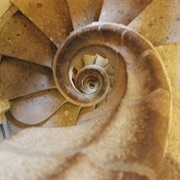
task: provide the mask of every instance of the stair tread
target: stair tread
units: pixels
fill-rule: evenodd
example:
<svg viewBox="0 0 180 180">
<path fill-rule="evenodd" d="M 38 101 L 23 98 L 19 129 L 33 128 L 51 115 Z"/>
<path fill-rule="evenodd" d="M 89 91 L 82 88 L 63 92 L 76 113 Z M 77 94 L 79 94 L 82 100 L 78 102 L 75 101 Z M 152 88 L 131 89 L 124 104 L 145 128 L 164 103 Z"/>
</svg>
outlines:
<svg viewBox="0 0 180 180">
<path fill-rule="evenodd" d="M 106 59 L 99 55 L 98 54 L 96 60 L 95 64 L 100 66 L 103 67 L 107 66 L 109 62 L 108 59 Z"/>
<path fill-rule="evenodd" d="M 153 1 L 151 0 L 143 0 L 145 1 L 139 0 L 135 0 L 137 1 L 131 0 L 125 0 L 127 1 L 119 0 L 104 0 L 104 2 L 100 16 L 99 21 L 102 22 L 110 22 L 122 24 L 126 25 L 128 24 L 141 12 Z"/>
<path fill-rule="evenodd" d="M 102 8 L 103 0 L 95 0 L 97 1 L 91 0 L 66 0 L 67 2 L 71 17 L 74 29 L 76 29 L 80 27 L 82 27 L 93 22 L 98 20 L 101 9 Z"/>
<path fill-rule="evenodd" d="M 64 102 L 65 100 L 59 92 L 58 90 L 54 89 L 37 93 L 35 93 L 30 95 L 15 99 L 11 101 L 11 108 L 10 110 L 15 119 L 24 124 L 29 125 L 34 125 L 42 122 L 49 118 L 51 115 L 55 113 Z"/>
<path fill-rule="evenodd" d="M 95 55 L 84 55 L 84 59 L 83 59 L 85 63 L 85 66 L 92 65 L 95 63 L 97 56 Z"/>
<path fill-rule="evenodd" d="M 70 17 L 66 2 L 65 0 L 52 0 L 54 1 L 48 0 L 37 0 L 39 1 L 33 0 L 29 1 L 15 0 L 11 0 L 13 4 L 17 6 L 38 28 L 45 34 L 46 34 L 49 39 L 58 47 L 67 36 L 72 30 L 72 26 Z"/>
<path fill-rule="evenodd" d="M 43 126 L 44 127 L 62 127 L 71 126 L 75 125 L 78 119 L 81 107 L 79 106 L 74 105 L 68 102 L 66 102 L 66 103 L 62 105 L 56 113 L 51 116 L 48 120 Z"/>
<path fill-rule="evenodd" d="M 56 47 L 54 45 L 39 29 L 22 14 L 18 11 L 13 17 L 5 26 L 0 33 L 0 54 L 16 58 L 35 63 L 45 66 L 50 67 L 52 66 L 53 59 L 56 51 Z"/>
<path fill-rule="evenodd" d="M 160 54 L 165 65 L 168 73 L 168 75 L 170 79 L 172 84 L 175 88 L 180 89 L 180 42 L 176 43 L 174 43 L 166 45 L 164 45 L 156 47 L 156 49 L 159 53 Z"/>
<path fill-rule="evenodd" d="M 10 99 L 21 96 L 40 91 L 54 87 L 55 87 L 55 84 L 53 79 L 52 70 L 46 67 L 45 67 L 30 63 L 7 57 L 3 57 L 5 58 L 2 58 L 2 62 L 0 64 L 0 69 L 1 75 L 0 79 L 1 85 L 1 94 L 3 99 Z"/>
<path fill-rule="evenodd" d="M 180 41 L 180 32 L 179 34 L 180 26 L 180 3 L 178 0 L 174 0 L 163 2 L 165 1 L 159 0 L 155 0 L 137 17 L 129 24 L 129 27 L 134 30 L 138 32 L 153 43 L 155 46 L 159 46 L 159 45 L 171 43 Z"/>
</svg>

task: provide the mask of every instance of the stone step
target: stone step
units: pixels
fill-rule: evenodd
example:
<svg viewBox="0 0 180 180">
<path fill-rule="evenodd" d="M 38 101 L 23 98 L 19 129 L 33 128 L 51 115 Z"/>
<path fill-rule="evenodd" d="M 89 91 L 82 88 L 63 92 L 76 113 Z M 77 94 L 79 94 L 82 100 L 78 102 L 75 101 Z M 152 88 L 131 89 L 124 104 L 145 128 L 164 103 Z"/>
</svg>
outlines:
<svg viewBox="0 0 180 180">
<path fill-rule="evenodd" d="M 56 50 L 56 48 L 54 44 L 28 19 L 21 13 L 17 12 L 9 22 L 5 24 L 4 28 L 1 29 L 0 34 L 0 54 L 7 56 L 12 57 L 30 62 L 38 64 L 49 67 L 53 66 L 52 65 L 52 64 Z"/>
<path fill-rule="evenodd" d="M 1 87 L 0 92 L 3 99 L 10 99 L 26 95 L 40 91 L 50 89 L 55 87 L 55 82 L 54 82 L 52 70 L 46 67 L 41 66 L 34 64 L 26 62 L 20 60 L 7 57 L 3 57 L 0 66 L 1 78 L 0 76 Z"/>
<path fill-rule="evenodd" d="M 26 125 L 36 125 L 46 120 L 51 116 L 61 107 L 65 100 L 59 92 L 58 90 L 54 89 L 50 90 L 49 90 L 36 93 L 25 96 L 15 99 L 11 100 L 11 107 L 10 111 L 15 119 L 19 122 Z"/>
<path fill-rule="evenodd" d="M 51 1 L 43 0 L 33 0 L 26 2 L 28 1 L 16 0 L 11 0 L 14 5 L 18 7 L 18 9 L 24 13 L 44 34 L 58 47 L 72 30 L 72 27 L 71 20 L 67 5 L 65 0 L 55 0 Z"/>
<path fill-rule="evenodd" d="M 150 41 L 156 46 L 172 43 L 180 41 L 180 32 L 179 34 L 180 26 L 180 4 L 179 0 L 164 1 L 162 0 L 154 0 L 146 9 L 129 24 L 129 27 L 134 30 L 138 32 Z"/>
<path fill-rule="evenodd" d="M 104 2 L 100 16 L 99 21 L 102 22 L 110 22 L 122 24 L 126 25 L 128 24 L 139 14 L 153 1 L 151 0 L 135 0 L 137 1 L 131 0 L 124 0 L 126 1 L 120 0 L 104 0 Z"/>
<path fill-rule="evenodd" d="M 71 16 L 72 22 L 74 29 L 76 29 L 80 27 L 82 27 L 93 22 L 98 20 L 103 3 L 103 0 L 95 0 L 97 1 L 91 0 L 66 0 L 67 2 L 69 11 Z"/>
<path fill-rule="evenodd" d="M 49 121 L 47 121 L 41 126 L 44 127 L 63 127 L 72 126 L 76 125 L 79 115 L 82 114 L 81 111 L 81 109 L 82 107 L 77 106 L 72 104 L 68 102 L 67 102 L 61 106 L 48 120 Z M 86 109 L 86 108 L 82 108 L 84 109 Z"/>
</svg>

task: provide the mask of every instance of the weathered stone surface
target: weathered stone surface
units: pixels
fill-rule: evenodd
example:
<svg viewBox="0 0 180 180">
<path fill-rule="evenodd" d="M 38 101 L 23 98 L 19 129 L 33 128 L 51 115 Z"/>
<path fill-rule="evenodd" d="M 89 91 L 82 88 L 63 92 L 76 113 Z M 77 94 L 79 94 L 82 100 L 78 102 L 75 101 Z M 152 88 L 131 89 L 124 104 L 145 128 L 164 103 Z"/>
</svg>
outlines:
<svg viewBox="0 0 180 180">
<path fill-rule="evenodd" d="M 69 11 L 71 16 L 72 22 L 74 29 L 76 29 L 80 27 L 82 27 L 91 23 L 98 20 L 102 6 L 103 2 L 103 0 L 84 0 L 80 1 L 74 0 L 66 0 L 67 2 Z"/>
<path fill-rule="evenodd" d="M 157 178 L 160 180 L 179 179 L 180 175 L 180 153 L 179 155 L 180 148 L 179 144 L 180 134 L 179 120 L 180 114 L 180 93 L 179 84 L 180 80 L 179 76 L 180 68 L 179 70 L 180 58 L 180 47 L 179 43 L 172 43 L 174 44 L 163 45 L 156 48 L 162 57 L 165 66 L 168 74 L 168 76 L 171 82 L 172 92 L 172 115 L 170 123 L 170 127 L 168 137 L 168 145 L 166 150 L 165 157 L 163 163 L 161 172 L 159 177 Z"/>
<path fill-rule="evenodd" d="M 142 13 L 129 24 L 129 27 L 133 29 L 141 34 L 156 46 L 162 45 L 165 44 L 172 43 L 180 41 L 180 35 L 179 31 L 180 27 L 180 9 L 179 11 L 180 4 L 179 0 L 172 0 L 168 1 L 158 0 L 154 0 Z"/>
<path fill-rule="evenodd" d="M 159 89 L 148 96 L 144 96 L 142 99 L 138 96 L 133 100 L 124 99 L 117 111 L 104 113 L 100 118 L 88 122 L 84 121 L 75 127 L 63 128 L 44 128 L 46 129 L 37 128 L 23 131 L 16 136 L 0 145 L 0 156 L 2 167 L 0 170 L 0 177 L 7 179 L 25 179 L 30 177 L 33 179 L 50 179 L 78 177 L 81 173 L 81 177 L 95 179 L 131 179 L 135 178 L 148 179 L 154 179 L 155 175 L 152 169 L 160 165 L 158 160 L 163 157 L 156 152 L 162 151 L 165 141 L 164 141 L 167 128 L 168 105 L 169 93 L 163 89 Z M 179 179 L 179 166 L 176 160 L 179 159 L 179 127 L 178 123 L 179 117 L 179 91 L 176 86 L 173 90 L 173 124 L 169 138 L 170 143 L 167 152 L 166 163 L 161 180 Z M 138 85 L 142 84 L 145 90 L 149 88 L 149 84 L 157 88 L 167 88 L 159 83 L 159 79 L 164 79 L 159 63 L 153 62 L 153 66 L 149 70 L 145 70 L 150 62 L 146 55 L 150 52 L 145 52 L 136 65 L 132 63 L 129 70 L 133 71 L 137 71 L 137 79 L 140 79 Z M 167 56 L 169 57 L 166 65 L 173 80 L 175 76 L 171 74 L 174 70 L 168 60 L 172 57 L 177 59 L 177 48 L 173 47 L 176 52 L 173 56 L 168 55 L 169 48 L 159 47 L 158 48 L 163 57 Z M 137 53 L 139 51 L 138 41 L 135 47 L 132 46 Z M 147 78 L 150 80 L 146 87 L 143 80 Z M 155 144 L 160 144 L 160 146 L 151 146 L 152 142 Z M 119 159 L 127 160 L 119 163 Z M 16 168 L 14 168 L 14 162 L 16 162 Z M 154 86 L 152 79 L 155 78 Z M 138 149 L 139 151 L 134 150 L 134 147 Z M 157 73 L 157 77 L 152 73 Z M 148 133 L 143 133 L 145 129 Z M 151 159 L 152 152 L 154 156 Z M 124 40 L 128 40 L 127 36 Z M 93 42 L 92 38 L 89 42 Z M 160 109 L 159 113 L 156 109 Z M 122 114 L 122 118 L 118 117 Z M 126 61 L 127 64 L 131 61 Z M 130 94 L 133 95 L 133 90 Z M 97 115 L 99 113 L 96 109 Z M 151 126 L 151 132 L 149 129 Z"/>
<path fill-rule="evenodd" d="M 9 22 L 5 24 L 5 27 L 1 29 L 0 34 L 0 54 L 16 58 L 34 63 L 49 67 L 51 67 L 56 50 L 56 48 L 52 42 L 31 22 L 22 14 L 18 11 Z"/>
<path fill-rule="evenodd" d="M 45 91 L 44 91 L 32 94 L 18 98 L 11 100 L 11 108 L 10 110 L 15 119 L 21 123 L 25 124 L 26 125 L 35 125 L 40 123 L 46 120 L 59 109 L 64 102 L 65 100 L 62 96 L 58 91 L 57 89 L 53 89 Z"/>
<path fill-rule="evenodd" d="M 178 180 L 180 176 L 180 152 L 179 154 L 180 148 L 179 142 L 180 136 L 180 128 L 179 124 L 180 110 L 180 90 L 176 88 L 172 87 L 172 99 L 173 103 L 172 110 L 172 115 L 170 123 L 170 127 L 168 137 L 168 144 L 165 155 L 164 160 L 162 165 L 162 169 L 160 175 L 159 180 L 166 180 L 173 179 Z"/>
<path fill-rule="evenodd" d="M 0 90 L 1 98 L 4 99 L 11 99 L 22 96 L 26 95 L 40 91 L 50 89 L 55 87 L 55 83 L 53 77 L 52 70 L 46 67 L 44 67 L 34 64 L 7 57 L 5 59 L 5 56 L 0 64 Z"/>
<path fill-rule="evenodd" d="M 151 0 L 135 0 L 137 1 L 131 0 L 124 0 L 126 1 L 120 0 L 104 0 L 104 3 L 101 12 L 99 20 L 101 22 L 110 22 L 127 25 L 139 14 L 153 1 Z"/>
<path fill-rule="evenodd" d="M 76 90 L 69 80 L 69 70 L 74 56 L 78 59 L 84 57 L 85 52 L 91 55 L 101 53 L 99 54 L 108 59 L 113 69 L 109 74 L 114 75 L 114 83 L 111 90 L 105 99 L 107 102 L 98 108 L 86 114 L 82 114 L 77 118 L 81 120 L 77 126 L 64 128 L 49 128 L 43 129 L 39 128 L 25 131 L 25 132 L 14 137 L 14 141 L 6 141 L 0 147 L 0 160 L 2 153 L 4 160 L 10 146 L 17 150 L 12 153 L 20 153 L 19 157 L 24 163 L 23 171 L 21 175 L 15 174 L 15 178 L 27 178 L 27 168 L 31 169 L 29 177 L 33 179 L 54 178 L 60 177 L 64 179 L 81 177 L 85 178 L 89 176 L 96 179 L 114 177 L 124 179 L 130 178 L 155 179 L 156 175 L 159 171 L 159 167 L 163 156 L 166 143 L 169 121 L 171 103 L 169 85 L 161 63 L 161 59 L 151 45 L 138 34 L 121 25 L 117 25 L 110 23 L 97 23 L 88 26 L 73 33 L 65 42 L 63 48 L 59 49 L 56 55 L 54 67 L 57 74 L 63 71 L 63 75 L 57 76 L 62 81 L 61 86 L 67 88 L 68 98 L 62 93 L 66 99 L 61 100 L 60 93 L 56 91 L 52 93 L 52 91 L 41 92 L 12 100 L 11 113 L 18 121 L 25 124 L 34 125 L 45 120 L 55 113 L 56 107 L 63 105 L 56 114 L 55 121 L 59 111 L 61 119 L 63 120 L 55 123 L 59 126 L 74 124 L 79 113 L 81 105 L 80 93 Z M 78 103 L 75 107 L 69 99 L 73 97 Z M 45 173 L 44 171 L 48 166 L 50 160 L 52 169 Z M 33 157 L 31 165 L 28 160 L 29 154 Z M 22 144 L 24 140 L 29 141 L 29 137 L 31 137 L 30 143 Z M 21 164 L 17 161 L 16 168 L 20 168 Z M 88 97 L 85 92 L 82 97 Z M 5 147 L 8 150 L 3 154 Z M 14 172 L 8 175 L 9 179 Z M 9 157 L 13 157 L 10 151 Z M 40 158 L 35 155 L 41 154 Z M 69 100 L 69 104 L 64 102 Z M 103 85 L 101 89 L 105 89 Z M 32 170 L 35 171 L 33 175 Z M 38 166 L 34 165 L 35 162 Z"/>
<path fill-rule="evenodd" d="M 65 0 L 38 0 L 25 1 L 19 0 L 12 0 L 12 3 L 16 5 L 32 22 L 58 47 L 72 30 L 71 18 L 70 17 L 66 2 Z"/>
<path fill-rule="evenodd" d="M 175 88 L 180 89 L 180 43 L 178 42 L 176 43 L 166 45 L 162 45 L 156 48 L 157 50 L 160 54 L 166 67 L 168 74 L 169 77 L 172 84 Z"/>
</svg>

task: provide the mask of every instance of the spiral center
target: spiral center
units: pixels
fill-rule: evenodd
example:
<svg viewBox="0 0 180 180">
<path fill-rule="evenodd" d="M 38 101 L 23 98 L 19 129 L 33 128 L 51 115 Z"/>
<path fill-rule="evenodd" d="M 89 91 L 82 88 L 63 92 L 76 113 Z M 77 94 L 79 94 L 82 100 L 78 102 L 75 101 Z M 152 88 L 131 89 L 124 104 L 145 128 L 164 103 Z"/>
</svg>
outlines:
<svg viewBox="0 0 180 180">
<path fill-rule="evenodd" d="M 75 84 L 75 87 L 81 92 L 87 94 L 92 94 L 96 92 L 102 87 L 103 81 L 102 73 L 103 73 L 101 69 L 97 69 L 97 67 L 93 65 L 94 66 L 88 66 L 80 70 L 78 74 L 76 76 L 74 80 Z"/>
<path fill-rule="evenodd" d="M 85 76 L 82 80 L 82 85 L 81 85 L 84 90 L 83 92 L 88 93 L 92 93 L 96 92 L 100 85 L 100 79 L 99 81 L 98 77 L 90 75 Z"/>
<path fill-rule="evenodd" d="M 95 89 L 95 88 L 97 84 L 97 82 L 91 79 L 91 80 L 88 81 L 88 85 L 90 89 Z"/>
</svg>

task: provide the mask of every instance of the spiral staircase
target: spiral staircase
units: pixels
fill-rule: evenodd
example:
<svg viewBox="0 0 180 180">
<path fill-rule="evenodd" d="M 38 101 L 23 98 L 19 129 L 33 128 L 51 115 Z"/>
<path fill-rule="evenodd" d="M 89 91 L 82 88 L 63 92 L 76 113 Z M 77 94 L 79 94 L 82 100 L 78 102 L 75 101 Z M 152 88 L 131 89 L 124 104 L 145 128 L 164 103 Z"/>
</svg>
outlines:
<svg viewBox="0 0 180 180">
<path fill-rule="evenodd" d="M 28 177 L 35 179 L 64 179 L 81 177 L 85 179 L 154 179 L 159 170 L 166 143 L 171 106 L 170 96 L 171 92 L 164 65 L 165 64 L 173 87 L 177 92 L 180 87 L 179 68 L 177 61 L 177 70 L 172 74 L 172 65 L 170 61 L 172 51 L 178 53 L 180 38 L 179 32 L 180 26 L 180 2 L 176 0 L 163 1 L 159 0 L 139 0 L 135 1 L 129 0 L 124 1 L 118 0 L 54 0 L 50 1 L 44 0 L 31 0 L 27 1 L 19 0 L 11 0 L 11 2 L 3 0 L 4 9 L 1 14 L 0 25 L 0 52 L 1 56 L 0 65 L 0 91 L 1 140 L 11 137 L 8 141 L 4 140 L 1 146 L 5 151 L 9 146 L 15 148 L 15 152 L 24 154 L 27 147 L 23 145 L 23 138 L 29 141 L 25 143 L 36 144 L 38 140 L 44 142 L 39 146 L 44 148 L 44 152 L 39 149 L 30 149 L 28 153 L 34 158 L 40 152 L 45 156 L 55 156 L 56 161 L 48 160 L 54 165 L 50 168 L 42 163 L 48 164 L 46 160 L 39 160 L 39 167 L 34 169 L 29 165 L 31 157 L 25 157 L 27 169 L 24 170 L 23 175 L 19 175 L 12 169 L 12 176 L 6 174 L 6 167 L 0 171 L 0 177 L 14 177 L 21 179 Z M 1 158 L 10 168 L 11 161 L 16 159 L 13 154 L 11 160 L 6 161 Z M 137 168 L 131 167 L 131 161 L 138 163 Z M 58 149 L 64 142 L 68 142 L 65 148 Z M 22 168 L 21 163 L 17 161 L 17 168 Z M 102 150 L 106 151 L 106 147 L 109 147 L 108 153 L 102 153 Z M 119 149 L 112 142 L 116 139 Z M 62 164 L 56 164 L 57 158 Z M 57 166 L 64 170 L 56 170 Z M 25 172 L 31 167 L 30 173 Z M 12 145 L 16 142 L 20 146 Z M 54 151 L 50 148 L 54 145 L 58 147 L 53 147 Z M 91 162 L 87 160 L 86 153 Z M 174 60 L 179 59 L 175 55 Z M 95 173 L 87 173 L 92 170 Z M 121 149 L 126 149 L 120 153 Z"/>
</svg>

